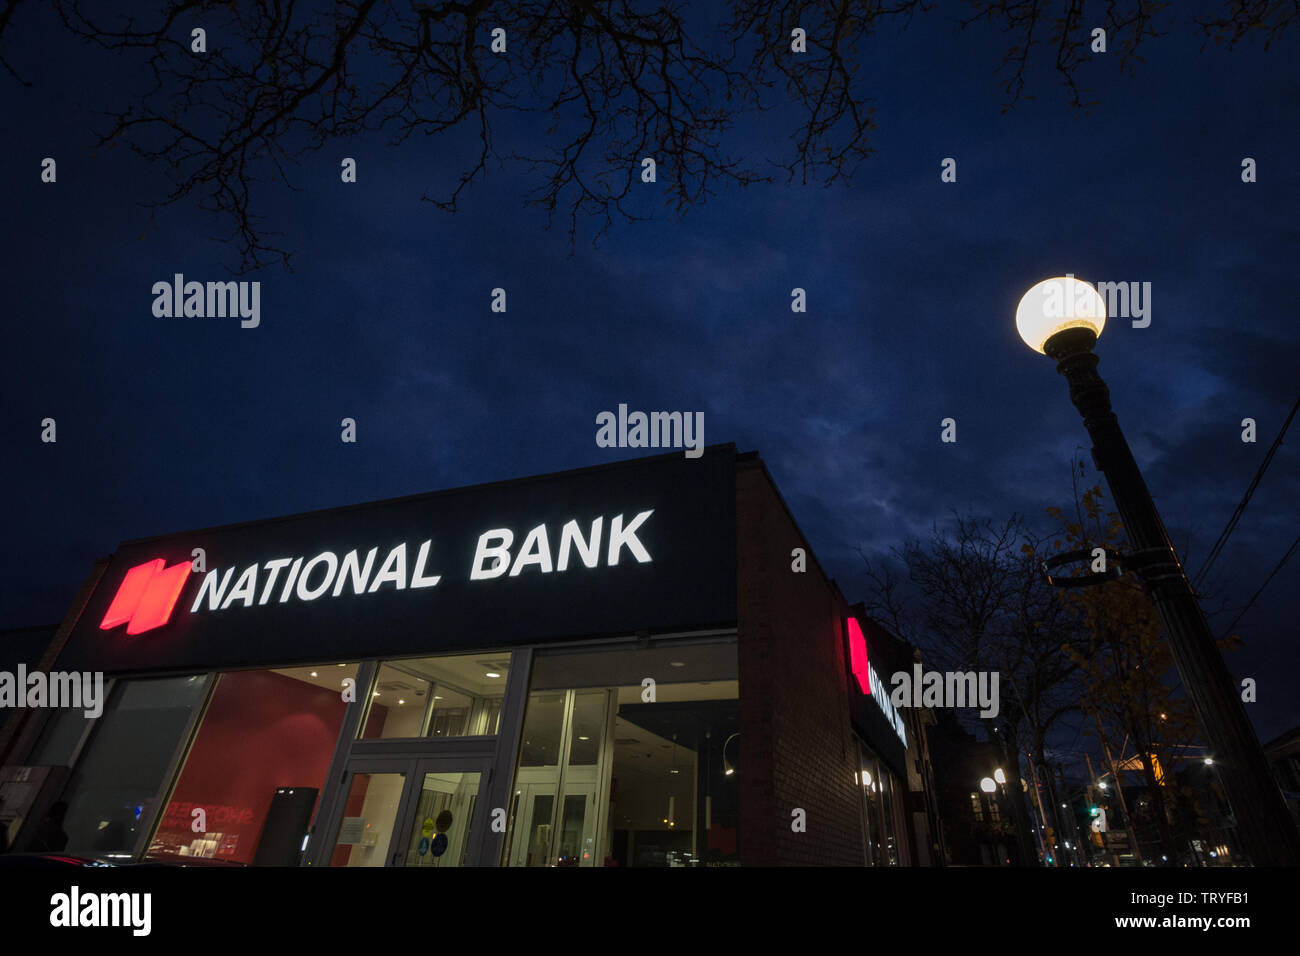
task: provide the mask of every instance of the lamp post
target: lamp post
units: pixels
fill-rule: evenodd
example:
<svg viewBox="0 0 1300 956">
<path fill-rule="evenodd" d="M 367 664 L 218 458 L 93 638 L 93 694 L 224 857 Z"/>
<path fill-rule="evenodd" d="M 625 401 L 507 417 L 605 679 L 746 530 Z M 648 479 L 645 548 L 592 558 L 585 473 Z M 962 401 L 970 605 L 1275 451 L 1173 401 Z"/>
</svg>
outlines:
<svg viewBox="0 0 1300 956">
<path fill-rule="evenodd" d="M 1236 816 L 1242 844 L 1254 865 L 1292 865 L 1300 863 L 1300 836 L 1286 808 L 1236 688 L 1111 407 L 1108 388 L 1097 371 L 1098 358 L 1093 350 L 1106 318 L 1106 305 L 1095 288 L 1071 276 L 1045 280 L 1032 287 L 1020 301 L 1016 315 L 1017 329 L 1028 346 L 1056 361 L 1058 372 L 1067 379 L 1072 400 L 1092 440 L 1094 462 L 1105 476 L 1132 548 L 1123 563 L 1137 573 L 1147 587 L 1161 616 L 1177 668 L 1211 750 L 1229 769 L 1221 778 Z"/>
<path fill-rule="evenodd" d="M 997 785 L 992 777 L 983 777 L 980 782 L 980 787 L 983 792 L 990 797 L 989 803 L 992 808 L 997 806 L 996 800 L 993 796 L 997 788 Z M 995 865 L 1001 865 L 1001 854 L 997 852 L 1000 845 L 996 840 L 996 830 L 992 830 L 993 836 L 991 846 L 992 854 L 995 859 Z M 989 825 L 992 827 L 992 820 Z"/>
</svg>

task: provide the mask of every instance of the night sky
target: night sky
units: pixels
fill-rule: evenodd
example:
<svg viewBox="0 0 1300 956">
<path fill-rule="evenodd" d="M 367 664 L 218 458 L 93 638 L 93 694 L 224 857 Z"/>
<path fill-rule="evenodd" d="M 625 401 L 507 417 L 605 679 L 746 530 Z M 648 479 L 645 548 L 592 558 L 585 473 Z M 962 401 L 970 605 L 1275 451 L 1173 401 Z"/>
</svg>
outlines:
<svg viewBox="0 0 1300 956">
<path fill-rule="evenodd" d="M 1152 283 L 1151 327 L 1111 320 L 1097 347 L 1118 415 L 1178 548 L 1194 571 L 1232 513 L 1296 398 L 1300 351 L 1296 300 L 1300 135 L 1295 33 L 1271 49 L 1203 50 L 1186 12 L 1169 19 L 1173 34 L 1148 43 L 1133 79 L 1100 56 L 1080 73 L 1099 105 L 1082 114 L 1048 67 L 1030 72 L 1030 100 L 1005 114 L 995 69 L 1008 38 L 988 27 L 959 31 L 941 9 L 873 37 L 865 58 L 877 111 L 872 154 L 848 184 L 727 187 L 677 220 L 665 214 L 660 182 L 634 202 L 653 221 L 615 225 L 594 249 L 583 221 L 572 254 L 565 224 L 523 204 L 535 182 L 524 167 L 492 164 L 453 217 L 419 198 L 452 183 L 464 137 L 418 138 L 393 148 L 383 135 L 328 146 L 289 171 L 297 190 L 262 188 L 255 207 L 293 252 L 292 273 L 276 265 L 244 278 L 262 282 L 261 327 L 244 331 L 236 319 L 155 319 L 151 286 L 179 272 L 199 281 L 234 279 L 235 249 L 209 239 L 227 227 L 189 200 L 151 214 L 139 204 L 166 194 L 166 172 L 119 148 L 93 151 L 100 110 L 127 102 L 141 79 L 136 66 L 69 38 L 42 5 L 19 7 L 4 43 L 29 88 L 0 73 L 0 172 L 6 306 L 0 412 L 5 518 L 0 628 L 58 623 L 93 563 L 123 540 L 616 461 L 655 450 L 597 448 L 595 415 L 618 407 L 705 412 L 705 441 L 759 451 L 817 554 L 851 601 L 866 596 L 859 550 L 880 555 L 958 509 L 1001 519 L 1017 511 L 1046 526 L 1045 508 L 1070 503 L 1070 457 L 1087 454 L 1087 436 L 1051 361 L 1025 348 L 1013 325 L 1019 296 L 1049 275 Z M 1300 558 L 1288 564 L 1238 627 L 1247 644 L 1228 659 L 1233 672 L 1259 678 L 1259 701 L 1248 708 L 1264 741 L 1298 724 Z M 1227 624 L 1289 547 L 1297 532 L 1297 436 L 1289 433 L 1211 577 Z M 732 153 L 781 158 L 792 117 L 781 109 L 742 120 L 726 141 Z M 339 182 L 341 157 L 358 159 L 358 183 Z M 507 288 L 508 313 L 490 312 L 490 289 Z M 940 443 L 940 419 L 957 419 L 958 443 Z M 357 444 L 339 441 L 341 418 L 357 419 Z M 39 181 L 44 156 L 58 159 L 57 184 Z M 40 421 L 56 418 L 58 444 L 40 442 Z M 1258 160 L 1258 183 L 1241 183 L 1241 159 Z M 958 182 L 940 182 L 942 158 L 957 158 Z M 1258 443 L 1241 443 L 1242 418 L 1258 421 Z M 807 289 L 808 313 L 791 313 L 790 292 Z M 538 130 L 502 125 L 500 146 Z"/>
</svg>

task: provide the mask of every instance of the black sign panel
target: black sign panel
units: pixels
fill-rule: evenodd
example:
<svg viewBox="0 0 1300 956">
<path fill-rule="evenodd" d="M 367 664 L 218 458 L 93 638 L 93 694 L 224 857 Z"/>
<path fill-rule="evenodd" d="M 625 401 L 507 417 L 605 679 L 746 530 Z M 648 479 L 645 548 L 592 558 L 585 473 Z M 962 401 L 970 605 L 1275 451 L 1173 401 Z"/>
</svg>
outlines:
<svg viewBox="0 0 1300 956">
<path fill-rule="evenodd" d="M 850 712 L 853 725 L 872 749 L 902 781 L 906 781 L 906 762 L 908 749 L 916 745 L 907 727 L 908 740 L 906 748 L 880 701 L 862 692 L 854 675 L 850 674 Z M 875 639 L 874 629 L 869 622 L 862 629 L 867 647 L 867 659 L 882 684 L 875 690 L 887 700 L 892 689 L 891 678 L 894 671 L 905 669 L 910 662 L 892 653 L 884 643 Z M 846 645 L 853 640 L 846 627 L 845 634 Z M 896 709 L 895 714 L 902 719 L 903 712 Z"/>
<path fill-rule="evenodd" d="M 631 633 L 703 629 L 735 625 L 736 607 L 734 446 L 722 444 L 691 460 L 679 453 L 588 469 L 124 543 L 114 556 L 58 661 L 59 669 L 135 673 L 357 660 Z M 193 563 L 195 548 L 203 550 L 204 571 L 178 571 L 176 565 Z"/>
</svg>

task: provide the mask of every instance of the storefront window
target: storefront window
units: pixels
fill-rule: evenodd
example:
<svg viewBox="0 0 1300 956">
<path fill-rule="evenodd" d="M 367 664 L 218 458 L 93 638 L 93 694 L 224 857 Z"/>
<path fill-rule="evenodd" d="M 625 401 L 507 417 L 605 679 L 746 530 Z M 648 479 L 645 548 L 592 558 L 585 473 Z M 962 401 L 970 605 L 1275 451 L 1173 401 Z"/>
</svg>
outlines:
<svg viewBox="0 0 1300 956">
<path fill-rule="evenodd" d="M 899 823 L 898 786 L 896 777 L 872 751 L 863 745 L 861 749 L 861 769 L 859 777 L 862 789 L 867 843 L 867 866 L 897 866 L 902 864 L 901 849 L 902 830 Z"/>
<path fill-rule="evenodd" d="M 356 680 L 357 664 L 325 664 L 305 667 L 225 673 L 220 677 L 170 799 L 154 833 L 148 853 L 151 858 L 201 857 L 255 865 L 296 865 L 305 833 L 309 831 L 345 714 L 344 680 Z"/>
<path fill-rule="evenodd" d="M 497 734 L 510 660 L 509 652 L 487 652 L 482 654 L 420 658 L 381 663 L 370 698 L 368 713 L 359 730 L 362 739 L 481 736 Z"/>
<path fill-rule="evenodd" d="M 163 779 L 196 709 L 201 706 L 207 687 L 206 676 L 121 681 L 75 769 L 63 796 L 67 807 L 62 827 L 67 836 L 66 846 L 53 848 L 69 852 L 116 857 L 130 857 L 138 840 L 140 823 L 167 782 Z"/>
<path fill-rule="evenodd" d="M 534 661 L 508 823 L 503 861 L 514 866 L 677 866 L 739 864 L 739 696 L 735 642 L 677 643 L 642 648 L 539 652 Z"/>
<path fill-rule="evenodd" d="M 55 713 L 42 731 L 37 744 L 27 762 L 35 766 L 70 766 L 77 745 L 94 718 L 85 716 L 84 710 L 66 709 Z"/>
</svg>

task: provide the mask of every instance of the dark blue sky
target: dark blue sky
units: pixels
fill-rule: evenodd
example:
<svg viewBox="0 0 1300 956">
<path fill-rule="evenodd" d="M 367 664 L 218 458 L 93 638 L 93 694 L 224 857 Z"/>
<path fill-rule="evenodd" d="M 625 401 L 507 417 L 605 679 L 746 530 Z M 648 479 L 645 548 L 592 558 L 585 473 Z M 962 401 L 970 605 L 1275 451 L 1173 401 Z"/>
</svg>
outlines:
<svg viewBox="0 0 1300 956">
<path fill-rule="evenodd" d="M 873 154 L 847 185 L 727 188 L 678 221 L 663 217 L 662 183 L 636 200 L 654 222 L 616 225 L 595 250 L 585 229 L 571 258 L 567 235 L 522 202 L 536 183 L 522 167 L 492 165 L 453 218 L 419 197 L 451 182 L 458 146 L 422 136 L 394 149 L 383 136 L 325 148 L 291 171 L 299 191 L 263 189 L 256 206 L 294 254 L 294 270 L 262 269 L 261 328 L 243 331 L 235 319 L 155 319 L 150 286 L 179 272 L 198 280 L 228 279 L 234 250 L 206 239 L 225 225 L 184 202 L 151 216 L 138 205 L 166 191 L 165 173 L 120 148 L 92 153 L 96 111 L 127 100 L 133 84 L 119 61 L 63 36 L 46 13 L 21 7 L 9 56 L 34 84 L 27 89 L 0 75 L 6 323 L 1 424 L 7 501 L 0 628 L 59 621 L 92 563 L 120 540 L 594 464 L 634 454 L 595 446 L 595 414 L 613 408 L 704 410 L 706 439 L 760 452 L 818 554 L 852 601 L 865 594 L 858 549 L 880 554 L 955 510 L 1045 520 L 1044 508 L 1069 503 L 1069 460 L 1088 440 L 1053 364 L 1020 343 L 1012 316 L 1023 291 L 1052 274 L 1153 283 L 1151 327 L 1112 320 L 1097 348 L 1119 417 L 1177 544 L 1194 570 L 1234 509 L 1296 397 L 1300 352 L 1294 286 L 1300 256 L 1296 44 L 1203 52 L 1185 13 L 1170 19 L 1174 35 L 1149 42 L 1134 79 L 1100 57 L 1080 74 L 1100 103 L 1088 115 L 1074 110 L 1050 69 L 1032 73 L 1029 100 L 1003 116 L 995 68 L 1007 39 L 989 28 L 958 32 L 943 9 L 872 39 L 865 61 L 877 107 Z M 1265 740 L 1296 724 L 1300 559 L 1284 568 L 1238 629 L 1247 642 L 1229 666 L 1260 681 L 1252 716 Z M 1213 582 L 1231 608 L 1241 607 L 1294 539 L 1300 483 L 1295 435 L 1280 451 L 1218 564 Z M 727 145 L 744 156 L 779 156 L 791 117 L 779 109 L 738 126 Z M 358 158 L 359 183 L 339 183 L 341 157 Z M 38 181 L 42 157 L 58 159 L 58 184 Z M 1241 418 L 1258 420 L 1259 444 L 1239 441 Z M 358 443 L 339 442 L 339 419 L 357 419 Z M 939 421 L 957 419 L 958 443 L 940 444 Z M 510 311 L 491 313 L 489 291 L 506 287 Z M 1240 182 L 1242 157 L 1258 160 L 1259 183 Z M 958 183 L 940 183 L 940 160 L 957 158 Z M 807 289 L 808 313 L 790 313 L 790 289 Z M 58 444 L 41 444 L 39 422 L 57 419 Z M 501 127 L 502 146 L 533 131 Z"/>
</svg>

